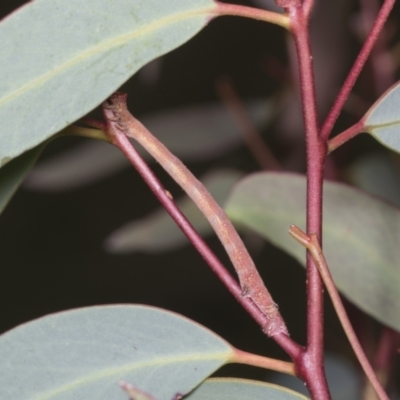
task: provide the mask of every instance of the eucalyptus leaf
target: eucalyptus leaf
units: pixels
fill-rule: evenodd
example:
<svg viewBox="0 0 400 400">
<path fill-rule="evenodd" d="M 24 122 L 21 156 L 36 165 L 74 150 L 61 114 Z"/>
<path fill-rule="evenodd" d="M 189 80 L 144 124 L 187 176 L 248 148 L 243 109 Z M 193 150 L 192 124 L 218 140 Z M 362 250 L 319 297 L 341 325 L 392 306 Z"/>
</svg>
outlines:
<svg viewBox="0 0 400 400">
<path fill-rule="evenodd" d="M 173 153 L 184 161 L 200 161 L 212 159 L 233 149 L 243 142 L 240 129 L 225 105 L 218 103 L 206 103 L 159 112 L 140 119 L 147 129 L 151 132 Z M 247 112 L 252 121 L 259 127 L 266 126 L 274 117 L 277 109 L 274 105 L 274 99 L 269 100 L 261 98 L 248 100 L 244 103 Z"/>
<path fill-rule="evenodd" d="M 175 155 L 185 162 L 206 161 L 219 156 L 239 146 L 243 142 L 241 133 L 224 105 L 216 103 L 209 103 L 157 112 L 140 118 L 144 125 Z M 120 151 L 101 141 L 90 141 L 49 159 L 37 165 L 30 175 L 25 185 L 31 189 L 51 191 L 57 191 L 74 189 L 110 176 L 130 165 Z M 272 102 L 265 99 L 253 99 L 245 103 L 249 115 L 257 126 L 264 126 L 270 122 L 274 115 L 274 108 Z M 145 159 L 150 159 L 147 152 L 134 142 L 135 146 Z"/>
<path fill-rule="evenodd" d="M 126 400 L 127 396 L 119 386 L 118 382 L 123 381 L 132 385 L 160 400 L 170 400 L 178 394 L 186 394 L 230 359 L 233 351 L 231 346 L 209 330 L 179 315 L 156 308 L 144 306 L 117 305 L 84 308 L 50 315 L 20 326 L 0 336 L 0 399 L 5 400 L 51 399 L 56 400 Z"/>
<path fill-rule="evenodd" d="M 399 170 L 394 161 L 388 152 L 383 153 L 379 153 L 369 154 L 365 155 L 351 163 L 347 169 L 346 167 L 346 176 L 349 181 L 356 186 L 364 191 L 382 198 L 389 201 L 399 208 L 400 206 L 400 187 Z"/>
<path fill-rule="evenodd" d="M 105 0 L 38 0 L 28 3 L 0 23 L 0 118 L 2 122 L 0 134 L 0 165 L 35 146 L 93 109 L 112 93 L 141 67 L 150 61 L 172 50 L 187 41 L 204 27 L 217 6 L 213 0 L 134 0 L 120 0 L 116 2 Z"/>
<path fill-rule="evenodd" d="M 0 169 L 0 213 L 2 213 L 9 202 L 37 160 L 46 144 L 44 143 L 25 153 L 14 159 L 5 166 Z"/>
<path fill-rule="evenodd" d="M 169 215 L 163 208 L 159 208 L 158 210 L 140 220 L 131 222 L 114 232 L 106 241 L 106 247 L 108 251 L 116 253 L 122 253 L 138 251 L 147 252 L 161 252 L 174 249 L 189 243 L 188 240 Z M 208 174 L 201 179 L 203 183 L 219 204 L 223 204 L 227 197 L 229 192 L 234 184 L 238 181 L 243 174 L 239 172 L 231 170 L 218 170 Z M 208 222 L 192 201 L 186 196 L 176 202 L 178 206 L 202 237 L 213 232 L 211 227 Z"/>
<path fill-rule="evenodd" d="M 232 378 L 212 378 L 214 379 L 209 379 L 202 384 L 188 396 L 184 399 L 191 400 L 274 400 L 305 400 L 309 399 L 301 394 L 280 386 L 252 380 Z"/>
<path fill-rule="evenodd" d="M 398 82 L 386 91 L 374 104 L 364 117 L 364 124 L 365 130 L 373 136 L 380 142 L 387 147 L 395 151 L 400 152 L 400 83 Z"/>
<path fill-rule="evenodd" d="M 324 253 L 338 289 L 352 302 L 382 323 L 400 331 L 400 297 L 399 293 L 400 283 L 400 212 L 397 208 L 346 185 L 330 182 L 324 182 L 324 225 L 323 242 Z M 306 190 L 306 180 L 304 176 L 284 173 L 259 173 L 250 176 L 240 181 L 234 188 L 226 204 L 226 211 L 233 220 L 258 232 L 278 247 L 286 251 L 304 265 L 305 259 L 305 249 L 287 234 L 291 223 L 305 230 Z"/>
<path fill-rule="evenodd" d="M 49 191 L 54 192 L 78 188 L 105 178 L 112 176 L 120 170 L 129 167 L 129 162 L 119 149 L 103 141 L 90 139 L 86 139 L 85 142 L 78 145 L 68 150 L 47 159 L 37 164 L 25 182 L 24 187 L 32 190 Z"/>
</svg>

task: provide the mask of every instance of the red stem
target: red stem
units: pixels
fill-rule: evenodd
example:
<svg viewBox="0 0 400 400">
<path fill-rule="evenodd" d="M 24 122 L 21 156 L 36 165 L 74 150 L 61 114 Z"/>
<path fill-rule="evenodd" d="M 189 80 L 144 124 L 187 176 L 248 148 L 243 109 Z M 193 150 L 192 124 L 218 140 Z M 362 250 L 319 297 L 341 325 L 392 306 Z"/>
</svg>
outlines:
<svg viewBox="0 0 400 400">
<path fill-rule="evenodd" d="M 365 131 L 364 121 L 360 119 L 360 121 L 352 126 L 346 130 L 342 132 L 330 140 L 329 139 L 328 146 L 328 153 L 330 153 L 351 139 L 357 135 Z"/>
<path fill-rule="evenodd" d="M 327 150 L 326 141 L 321 140 L 318 133 L 317 112 L 311 51 L 308 30 L 308 20 L 301 7 L 291 7 L 288 11 L 291 22 L 291 26 L 297 52 L 305 130 L 307 157 L 307 233 L 315 233 L 320 244 L 322 240 L 322 194 L 324 164 Z M 324 318 L 323 299 L 323 285 L 315 262 L 311 254 L 307 251 L 307 345 L 301 361 L 296 366 L 307 386 L 313 399 L 326 400 L 331 399 L 326 380 L 324 368 L 323 335 L 323 322 Z"/>
<path fill-rule="evenodd" d="M 212 14 L 219 16 L 237 16 L 249 18 L 267 22 L 276 24 L 283 27 L 287 29 L 289 28 L 289 20 L 286 15 L 273 12 L 256 8 L 233 4 L 223 3 L 216 1 L 217 8 L 212 10 Z"/>
<path fill-rule="evenodd" d="M 196 249 L 229 291 L 258 324 L 263 328 L 268 322 L 266 317 L 250 298 L 243 296 L 242 290 L 238 283 L 231 275 L 207 245 L 169 196 L 168 193 L 140 155 L 133 146 L 125 135 L 113 126 L 112 122 L 109 118 L 108 110 L 103 106 L 103 113 L 107 122 L 107 134 L 110 138 L 113 144 L 120 149 L 142 177 L 159 201 L 189 240 Z M 302 351 L 302 347 L 296 343 L 285 334 L 281 333 L 272 337 L 275 341 L 293 360 L 297 358 Z"/>
<path fill-rule="evenodd" d="M 372 67 L 372 72 L 374 83 L 374 90 L 377 95 L 381 95 L 395 80 L 394 75 L 395 70 L 394 61 L 388 50 L 388 35 L 382 33 L 377 41 L 371 53 L 370 63 Z M 375 15 L 379 12 L 380 4 L 380 0 L 359 0 L 360 6 L 360 13 L 362 24 L 362 33 L 364 38 L 373 25 L 375 19 Z"/>
<path fill-rule="evenodd" d="M 395 2 L 395 0 L 385 0 L 375 20 L 375 22 L 369 34 L 344 83 L 336 99 L 334 104 L 327 117 L 321 130 L 321 137 L 326 140 L 327 140 L 338 117 L 353 87 L 373 48 L 382 29 Z"/>
<path fill-rule="evenodd" d="M 389 400 L 372 367 L 368 360 L 351 324 L 344 307 L 323 254 L 315 234 L 307 235 L 296 226 L 292 225 L 289 232 L 291 235 L 310 251 L 315 261 L 322 279 L 331 298 L 334 307 L 343 329 L 363 369 L 371 384 L 381 400 Z"/>
<path fill-rule="evenodd" d="M 303 0 L 303 8 L 305 16 L 308 18 L 310 15 L 314 5 L 314 1 L 316 0 Z"/>
</svg>

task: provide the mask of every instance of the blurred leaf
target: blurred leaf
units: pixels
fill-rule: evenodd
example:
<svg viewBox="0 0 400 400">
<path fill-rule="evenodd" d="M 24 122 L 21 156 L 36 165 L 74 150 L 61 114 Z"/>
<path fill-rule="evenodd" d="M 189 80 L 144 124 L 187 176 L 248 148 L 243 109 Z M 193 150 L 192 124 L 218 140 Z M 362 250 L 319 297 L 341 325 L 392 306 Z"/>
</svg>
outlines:
<svg viewBox="0 0 400 400">
<path fill-rule="evenodd" d="M 308 400 L 305 396 L 283 387 L 267 383 L 249 380 L 233 378 L 218 378 L 216 379 L 209 379 L 202 384 L 188 396 L 184 399 L 191 400 L 297 400 Z"/>
<path fill-rule="evenodd" d="M 365 130 L 373 136 L 380 142 L 387 147 L 395 151 L 400 152 L 400 83 L 396 83 L 378 99 L 364 117 L 364 122 Z"/>
<path fill-rule="evenodd" d="M 391 159 L 389 154 L 385 153 L 376 153 L 374 154 L 369 154 L 358 159 L 346 169 L 346 175 L 350 182 L 359 188 L 369 193 L 380 197 L 391 202 L 396 206 L 400 206 L 400 180 L 399 173 Z"/>
<path fill-rule="evenodd" d="M 5 208 L 33 166 L 47 143 L 42 143 L 42 144 L 14 159 L 5 166 L 0 169 L 0 213 L 2 213 Z"/>
<path fill-rule="evenodd" d="M 170 1 L 148 0 L 119 0 L 117 4 L 108 0 L 52 0 L 38 0 L 28 3 L 0 23 L 0 118 L 2 122 L 0 136 L 0 165 L 38 144 L 92 110 L 119 87 L 143 65 L 186 42 L 205 26 L 216 3 L 211 0 L 178 0 Z"/>
<path fill-rule="evenodd" d="M 400 210 L 348 186 L 331 182 L 324 182 L 324 252 L 337 287 L 349 300 L 384 324 L 400 331 L 400 297 L 399 293 L 400 283 Z M 253 229 L 265 237 L 274 244 L 286 251 L 304 265 L 305 259 L 305 249 L 288 235 L 289 226 L 294 223 L 305 230 L 306 196 L 306 181 L 304 176 L 284 173 L 258 173 L 243 179 L 233 190 L 226 205 L 227 214 L 235 221 Z"/>
<path fill-rule="evenodd" d="M 119 170 L 129 166 L 129 162 L 119 149 L 105 142 L 96 140 L 88 140 L 88 141 L 58 155 L 44 161 L 35 166 L 31 173 L 24 184 L 25 188 L 37 190 L 54 191 L 66 190 L 83 186 L 91 182 L 114 175 Z"/>
<path fill-rule="evenodd" d="M 156 86 L 160 79 L 161 72 L 163 63 L 163 57 L 159 57 L 145 65 L 145 66 L 138 71 L 138 77 L 140 81 L 149 87 L 153 87 Z"/>
<path fill-rule="evenodd" d="M 163 208 L 161 208 L 141 220 L 131 222 L 114 232 L 106 241 L 106 247 L 109 252 L 120 253 L 139 251 L 146 252 L 161 252 L 174 249 L 189 243 L 186 237 Z M 210 173 L 203 177 L 202 181 L 211 194 L 219 204 L 223 204 L 228 194 L 232 187 L 240 178 L 243 174 L 235 171 L 225 170 L 221 170 Z M 212 229 L 208 222 L 196 206 L 187 196 L 176 202 L 178 206 L 200 234 L 202 236 L 213 233 Z"/>
<path fill-rule="evenodd" d="M 121 380 L 128 382 L 159 399 L 172 399 L 177 393 L 186 394 L 230 359 L 233 351 L 229 344 L 207 329 L 179 315 L 155 308 L 143 306 L 119 305 L 93 307 L 64 312 L 47 316 L 20 326 L 0 336 L 0 399 L 5 400 L 29 400 L 33 399 L 76 400 L 126 400 L 126 395 L 117 384 Z"/>
<path fill-rule="evenodd" d="M 157 113 L 141 119 L 142 123 L 165 145 L 177 156 L 183 160 L 192 161 L 201 161 L 216 157 L 229 151 L 238 146 L 243 141 L 240 131 L 231 115 L 224 105 L 217 103 L 211 103 Z M 259 126 L 265 125 L 272 120 L 275 110 L 272 101 L 265 99 L 258 99 L 245 102 L 246 108 L 252 121 Z"/>
<path fill-rule="evenodd" d="M 169 150 L 183 161 L 191 162 L 208 160 L 230 151 L 242 143 L 242 137 L 231 116 L 222 104 L 209 104 L 193 106 L 155 113 L 141 119 L 143 123 Z M 105 143 L 95 141 L 91 141 L 41 163 L 32 171 L 26 184 L 28 188 L 51 191 L 66 190 L 79 187 L 112 175 L 129 165 L 124 156 L 118 151 Z M 274 108 L 272 102 L 265 99 L 259 99 L 246 102 L 248 112 L 253 121 L 259 126 L 267 124 L 274 117 Z M 148 154 L 137 144 L 133 142 L 141 154 L 148 158 Z"/>
</svg>

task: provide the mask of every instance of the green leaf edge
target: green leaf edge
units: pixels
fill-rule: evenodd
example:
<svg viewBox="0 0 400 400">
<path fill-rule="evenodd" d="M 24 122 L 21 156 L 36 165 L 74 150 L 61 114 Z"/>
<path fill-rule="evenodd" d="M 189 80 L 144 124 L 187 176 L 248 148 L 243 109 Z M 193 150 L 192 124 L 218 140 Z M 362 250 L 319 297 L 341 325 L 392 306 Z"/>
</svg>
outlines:
<svg viewBox="0 0 400 400">
<path fill-rule="evenodd" d="M 267 389 L 272 388 L 297 397 L 302 400 L 311 400 L 302 394 L 280 385 L 270 383 L 266 382 L 249 379 L 241 378 L 235 378 L 225 377 L 221 378 L 217 377 L 218 378 L 209 378 L 207 379 L 189 394 L 184 398 L 190 400 L 191 400 L 191 395 L 193 394 L 205 384 L 210 383 L 241 383 L 247 385 L 252 385 L 260 387 Z M 243 399 L 246 400 L 251 400 L 249 399 Z"/>
<path fill-rule="evenodd" d="M 47 140 L 32 149 L 13 159 L 0 169 L 0 191 L 7 191 L 4 195 L 0 194 L 0 214 L 3 212 L 19 188 L 38 159 L 48 142 Z"/>
</svg>

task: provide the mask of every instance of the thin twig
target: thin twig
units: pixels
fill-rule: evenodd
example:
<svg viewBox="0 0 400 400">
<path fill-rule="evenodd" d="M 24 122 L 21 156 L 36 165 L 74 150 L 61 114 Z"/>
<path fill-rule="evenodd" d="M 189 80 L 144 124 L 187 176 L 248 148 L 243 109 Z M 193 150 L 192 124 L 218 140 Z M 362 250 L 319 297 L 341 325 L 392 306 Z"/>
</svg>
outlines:
<svg viewBox="0 0 400 400">
<path fill-rule="evenodd" d="M 370 63 L 372 67 L 372 72 L 373 76 L 375 93 L 379 96 L 390 86 L 394 83 L 395 79 L 394 74 L 395 71 L 393 58 L 388 50 L 388 36 L 385 31 L 383 31 L 372 50 L 370 58 Z M 360 8 L 360 16 L 362 28 L 361 36 L 364 40 L 374 23 L 375 15 L 379 12 L 380 4 L 380 0 L 359 0 Z"/>
<path fill-rule="evenodd" d="M 282 170 L 281 166 L 262 138 L 257 128 L 249 116 L 242 102 L 236 92 L 230 80 L 226 78 L 220 78 L 216 84 L 217 92 L 221 100 L 225 105 L 234 120 L 238 126 L 244 140 L 248 148 L 262 169 L 269 170 Z"/>
<path fill-rule="evenodd" d="M 375 22 L 369 34 L 344 83 L 324 123 L 320 133 L 321 137 L 327 140 L 338 117 L 353 87 L 371 52 L 373 47 L 377 40 L 379 35 L 381 32 L 391 10 L 392 10 L 395 0 L 385 0 L 375 20 Z"/>
<path fill-rule="evenodd" d="M 335 285 L 316 235 L 312 233 L 313 234 L 308 235 L 295 225 L 290 226 L 289 233 L 312 254 L 322 279 L 329 294 L 336 312 L 348 339 L 365 373 L 375 390 L 381 400 L 390 400 L 380 383 L 365 354 L 351 325 L 340 297 Z"/>
<path fill-rule="evenodd" d="M 249 18 L 271 23 L 276 24 L 284 28 L 289 29 L 289 19 L 286 15 L 264 10 L 245 6 L 225 3 L 216 2 L 217 6 L 216 10 L 212 10 L 213 14 L 219 16 L 237 16 Z"/>
<path fill-rule="evenodd" d="M 314 4 L 315 0 L 303 0 L 303 5 L 304 14 L 308 17 L 309 17 L 312 11 Z"/>
<path fill-rule="evenodd" d="M 293 363 L 283 361 L 250 353 L 238 349 L 234 349 L 233 353 L 229 360 L 230 363 L 237 363 L 249 365 L 272 370 L 284 373 L 295 376 L 295 368 Z"/>
<path fill-rule="evenodd" d="M 342 132 L 330 140 L 329 139 L 328 146 L 328 153 L 332 152 L 345 143 L 354 137 L 361 133 L 365 131 L 365 127 L 363 119 L 346 130 Z"/>
<path fill-rule="evenodd" d="M 111 127 L 136 140 L 153 156 L 166 171 L 183 189 L 194 202 L 210 223 L 226 250 L 238 274 L 243 296 L 248 297 L 254 302 L 267 319 L 267 323 L 263 329 L 268 336 L 279 335 L 283 333 L 287 335 L 287 329 L 275 303 L 265 286 L 253 262 L 237 232 L 223 210 L 219 206 L 201 182 L 196 179 L 180 160 L 170 153 L 168 149 L 153 136 L 143 125 L 130 114 L 126 107 L 126 95 L 118 93 L 110 97 L 103 105 L 103 111 L 110 129 Z M 122 140 L 121 136 L 114 135 L 118 140 Z"/>
<path fill-rule="evenodd" d="M 106 127 L 107 129 L 105 122 L 96 120 L 96 119 L 91 118 L 87 117 L 83 117 L 81 121 L 86 124 L 88 125 L 104 131 L 106 131 Z"/>
</svg>

